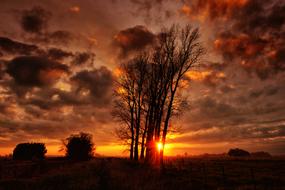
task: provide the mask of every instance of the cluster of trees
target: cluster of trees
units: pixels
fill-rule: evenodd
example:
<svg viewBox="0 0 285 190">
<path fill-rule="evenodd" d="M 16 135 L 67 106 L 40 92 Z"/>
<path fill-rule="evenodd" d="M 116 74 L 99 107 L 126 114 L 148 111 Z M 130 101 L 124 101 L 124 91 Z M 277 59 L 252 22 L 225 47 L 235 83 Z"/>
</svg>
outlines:
<svg viewBox="0 0 285 190">
<path fill-rule="evenodd" d="M 85 133 L 81 133 L 77 134 L 74 134 L 67 138 L 63 141 L 63 149 L 65 153 L 66 158 L 70 160 L 74 160 L 81 161 L 88 160 L 92 158 L 95 150 L 95 148 L 94 144 L 92 140 L 92 135 Z M 17 145 L 13 151 L 13 159 L 16 160 L 43 160 L 45 157 L 46 152 L 47 154 L 47 150 L 44 143 L 21 143 Z"/>
<path fill-rule="evenodd" d="M 157 36 L 157 40 L 151 49 L 138 55 L 130 61 L 121 65 L 120 70 L 120 75 L 118 78 L 118 85 L 115 92 L 116 97 L 114 115 L 123 124 L 117 131 L 118 136 L 129 145 L 130 155 L 130 159 L 138 160 L 139 158 L 144 159 L 149 163 L 158 163 L 163 164 L 163 156 L 166 139 L 169 130 L 171 117 L 178 113 L 183 104 L 183 99 L 179 97 L 179 90 L 182 86 L 186 74 L 192 67 L 198 63 L 204 51 L 199 41 L 199 32 L 197 28 L 193 29 L 192 27 L 188 26 L 181 28 L 177 26 L 172 26 L 171 28 L 165 29 Z M 158 143 L 162 145 L 159 151 L 156 147 Z"/>
</svg>

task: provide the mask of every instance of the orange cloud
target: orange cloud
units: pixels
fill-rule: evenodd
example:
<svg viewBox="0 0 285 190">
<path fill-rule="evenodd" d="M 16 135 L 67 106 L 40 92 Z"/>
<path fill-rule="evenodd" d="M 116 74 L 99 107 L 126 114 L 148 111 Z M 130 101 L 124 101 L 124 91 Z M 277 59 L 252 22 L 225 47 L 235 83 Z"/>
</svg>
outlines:
<svg viewBox="0 0 285 190">
<path fill-rule="evenodd" d="M 180 12 L 185 15 L 192 18 L 193 19 L 197 19 L 201 21 L 203 21 L 207 18 L 211 19 L 220 18 L 226 19 L 227 18 L 231 16 L 235 10 L 241 8 L 247 4 L 248 0 L 220 0 L 216 1 L 212 0 L 199 0 L 195 3 L 190 5 L 184 4 L 181 9 Z"/>
<path fill-rule="evenodd" d="M 65 75 L 65 71 L 60 69 L 49 69 L 47 70 L 43 70 L 39 71 L 38 76 L 39 80 L 43 82 L 45 84 L 52 84 L 56 82 L 64 73 Z"/>
<path fill-rule="evenodd" d="M 263 40 L 259 40 L 251 39 L 248 35 L 242 34 L 238 36 L 230 36 L 220 37 L 214 41 L 214 46 L 218 51 L 220 50 L 224 53 L 232 55 L 237 55 L 245 57 L 250 57 L 254 56 L 259 53 L 263 50 L 265 46 Z"/>
<path fill-rule="evenodd" d="M 186 73 L 186 77 L 191 80 L 193 81 L 197 81 L 205 83 L 203 84 L 212 85 L 210 86 L 218 84 L 220 81 L 225 79 L 226 77 L 225 73 L 223 72 L 218 72 L 210 70 L 206 71 L 190 71 Z"/>
<path fill-rule="evenodd" d="M 196 81 L 201 81 L 203 80 L 210 75 L 211 75 L 212 72 L 210 71 L 190 71 L 186 73 L 186 76 L 190 79 Z"/>
<path fill-rule="evenodd" d="M 189 6 L 185 4 L 184 4 L 181 9 L 181 12 L 186 15 L 189 16 L 191 16 L 192 12 L 191 8 L 189 7 L 191 6 Z"/>
<path fill-rule="evenodd" d="M 138 25 L 131 28 L 128 28 L 124 30 L 122 30 L 115 35 L 113 41 L 115 46 L 119 47 L 121 51 L 121 56 L 124 57 L 128 55 L 130 53 L 136 51 L 140 51 L 142 50 L 155 41 L 155 35 L 144 26 L 140 25 Z"/>
<path fill-rule="evenodd" d="M 69 8 L 69 11 L 73 13 L 79 13 L 81 9 L 80 8 L 79 6 L 73 6 Z"/>
</svg>

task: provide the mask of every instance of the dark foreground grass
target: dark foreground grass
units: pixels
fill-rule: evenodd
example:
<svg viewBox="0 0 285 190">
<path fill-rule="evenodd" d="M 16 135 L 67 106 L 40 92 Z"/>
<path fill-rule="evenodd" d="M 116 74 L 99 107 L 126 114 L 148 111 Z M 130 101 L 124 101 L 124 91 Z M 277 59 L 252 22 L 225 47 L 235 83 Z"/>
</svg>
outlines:
<svg viewBox="0 0 285 190">
<path fill-rule="evenodd" d="M 183 189 L 191 189 L 195 190 L 204 189 L 234 190 L 267 189 L 285 189 L 285 159 L 241 159 L 215 158 L 175 158 L 167 159 L 165 169 L 161 170 L 158 168 L 151 168 L 141 163 L 132 162 L 126 159 L 114 158 L 97 158 L 90 161 L 84 162 L 71 162 L 60 159 L 50 159 L 40 162 L 24 162 L 4 160 L 0 161 L 0 190 L 92 190 L 99 189 L 106 190 L 110 189 L 119 190 L 123 189 L 132 190 L 151 189 L 149 190 L 170 189 L 178 190 Z"/>
</svg>

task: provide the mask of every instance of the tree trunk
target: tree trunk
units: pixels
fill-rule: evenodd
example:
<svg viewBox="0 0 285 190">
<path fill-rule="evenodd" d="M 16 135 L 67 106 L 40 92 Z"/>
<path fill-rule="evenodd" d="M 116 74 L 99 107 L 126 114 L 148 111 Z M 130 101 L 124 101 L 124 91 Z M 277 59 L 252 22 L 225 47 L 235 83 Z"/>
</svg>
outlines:
<svg viewBox="0 0 285 190">
<path fill-rule="evenodd" d="M 146 146 L 146 162 L 150 164 L 153 162 L 154 158 L 154 141 L 153 143 L 154 129 L 153 124 L 151 124 L 151 121 L 148 127 L 147 133 Z"/>
<path fill-rule="evenodd" d="M 134 145 L 134 123 L 133 119 L 134 121 L 133 115 L 133 111 L 131 111 L 131 138 L 130 153 L 130 159 L 132 160 L 134 156 L 134 149 L 133 151 Z"/>
<path fill-rule="evenodd" d="M 138 157 L 139 153 L 138 155 L 139 150 L 138 152 L 139 137 L 139 130 L 137 126 L 136 129 L 135 141 L 134 154 L 134 160 L 138 160 Z"/>
<path fill-rule="evenodd" d="M 134 151 L 133 152 L 134 142 L 134 138 L 133 129 L 132 131 L 131 143 L 130 148 L 130 159 L 132 160 L 133 159 L 133 155 Z"/>
<path fill-rule="evenodd" d="M 145 145 L 145 133 L 144 131 L 142 138 L 141 150 L 140 155 L 140 159 L 143 160 L 144 159 Z"/>
<path fill-rule="evenodd" d="M 163 131 L 162 138 L 162 150 L 160 152 L 160 164 L 163 168 L 163 158 L 164 150 L 166 139 L 166 137 L 168 129 L 169 122 L 171 115 L 172 107 L 173 103 L 176 90 L 177 86 L 175 86 L 174 91 L 172 91 L 170 101 L 168 107 L 167 114 L 165 119 Z M 179 83 L 175 84 L 177 85 Z"/>
<path fill-rule="evenodd" d="M 144 130 L 142 136 L 142 138 L 141 143 L 142 141 L 141 145 L 141 148 L 140 159 L 144 159 L 145 149 L 145 140 L 147 131 L 148 121 L 148 113 L 149 115 L 148 111 L 147 114 L 145 118 L 146 118 L 145 121 L 145 125 Z"/>
</svg>

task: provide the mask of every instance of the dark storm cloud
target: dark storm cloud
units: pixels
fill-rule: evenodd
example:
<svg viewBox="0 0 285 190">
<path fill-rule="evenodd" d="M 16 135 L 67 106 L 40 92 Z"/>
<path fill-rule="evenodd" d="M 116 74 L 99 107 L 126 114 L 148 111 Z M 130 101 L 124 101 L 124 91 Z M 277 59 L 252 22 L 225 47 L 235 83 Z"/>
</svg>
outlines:
<svg viewBox="0 0 285 190">
<path fill-rule="evenodd" d="M 54 61 L 52 61 L 44 57 L 34 56 L 23 56 L 21 57 L 17 57 L 12 60 L 11 61 L 8 65 L 7 71 L 9 75 L 11 75 L 15 81 L 18 85 L 27 86 L 44 86 L 52 84 L 63 74 L 69 71 L 67 66 Z"/>
<path fill-rule="evenodd" d="M 78 90 L 79 91 L 89 90 L 90 92 L 89 91 L 91 98 L 92 103 L 103 106 L 109 103 L 110 103 L 112 91 L 113 79 L 114 81 L 113 76 L 111 71 L 105 67 L 101 67 L 101 68 L 89 71 L 85 70 L 82 71 L 76 74 L 71 80 L 77 84 Z"/>
<path fill-rule="evenodd" d="M 89 61 L 93 62 L 93 60 L 95 56 L 95 54 L 91 52 L 77 52 L 74 56 L 72 63 L 76 65 L 82 65 L 88 62 Z"/>
<path fill-rule="evenodd" d="M 71 32 L 63 30 L 57 30 L 59 31 L 50 32 L 52 33 L 47 34 L 46 38 L 44 40 L 54 44 L 70 44 L 68 43 L 74 39 L 74 35 Z"/>
<path fill-rule="evenodd" d="M 64 50 L 59 48 L 49 48 L 45 49 L 37 45 L 33 44 L 25 43 L 13 40 L 9 38 L 4 37 L 0 37 L 0 49 L 4 52 L 2 56 L 7 55 L 17 56 L 22 55 L 31 55 L 42 56 L 46 56 L 52 59 L 59 60 L 61 60 L 68 57 L 72 57 L 73 53 Z"/>
<path fill-rule="evenodd" d="M 30 98 L 27 100 L 19 100 L 19 104 L 24 107 L 27 112 L 35 116 L 38 115 L 43 117 L 42 114 L 44 110 L 47 111 L 51 111 L 55 108 L 59 108 L 65 105 L 69 105 L 65 103 L 67 102 L 63 102 L 59 100 L 52 101 L 52 96 L 53 98 L 52 94 L 43 94 L 46 92 L 41 92 L 41 94 L 38 94 L 36 97 Z M 54 95 L 56 95 L 55 93 Z"/>
<path fill-rule="evenodd" d="M 248 0 L 241 9 L 240 11 L 236 11 L 233 16 L 236 20 L 236 26 L 235 24 L 236 29 L 240 28 L 241 30 L 249 32 L 249 31 L 262 32 L 260 33 L 266 32 L 270 30 L 272 30 L 272 32 L 277 29 L 281 29 L 283 25 L 285 20 L 284 15 L 285 17 L 284 9 L 285 11 L 285 5 L 283 1 L 277 0 L 261 1 L 263 2 L 256 0 Z M 264 27 L 265 31 L 261 31 Z M 239 17 L 241 18 L 236 18 Z"/>
<path fill-rule="evenodd" d="M 59 109 L 63 107 L 64 106 L 77 106 L 86 105 L 90 103 L 87 98 L 82 96 L 81 94 L 76 92 L 77 91 L 63 91 L 59 89 L 53 88 L 46 88 L 33 93 L 33 97 L 30 97 L 26 99 L 20 99 L 19 98 L 18 103 L 28 111 L 33 113 L 34 114 L 39 114 L 43 112 L 44 111 L 51 111 L 55 109 Z"/>
<path fill-rule="evenodd" d="M 21 21 L 21 25 L 23 30 L 30 33 L 34 33 L 39 34 L 44 32 L 44 30 L 46 30 L 51 13 L 47 11 L 41 7 L 35 7 L 29 10 L 24 10 L 22 13 Z"/>
<path fill-rule="evenodd" d="M 121 56 L 125 57 L 126 56 L 130 53 L 142 50 L 155 41 L 155 35 L 144 26 L 139 25 L 137 26 L 120 31 L 114 38 L 114 42 L 115 46 L 119 47 L 121 51 Z"/>
<path fill-rule="evenodd" d="M 214 23 L 216 32 L 216 38 L 214 46 L 218 53 L 221 53 L 227 62 L 237 61 L 246 71 L 255 72 L 260 78 L 265 79 L 271 75 L 285 70 L 284 55 L 284 48 L 285 42 L 284 37 L 285 31 L 284 27 L 285 19 L 285 4 L 283 1 L 275 0 L 266 1 L 250 0 L 217 1 L 207 0 L 196 0 L 185 4 L 187 8 L 181 9 L 184 13 L 192 18 L 201 18 L 209 22 Z"/>
<path fill-rule="evenodd" d="M 31 40 L 38 42 L 48 43 L 60 45 L 58 44 L 67 44 L 74 39 L 74 35 L 70 32 L 65 30 L 60 30 L 50 31 L 49 22 L 52 17 L 52 16 L 51 12 L 41 7 L 37 6 L 30 9 L 22 11 L 21 14 L 22 12 L 20 23 L 21 26 L 24 31 L 30 33 L 35 34 Z"/>
<path fill-rule="evenodd" d="M 198 106 L 200 110 L 199 109 L 200 114 L 206 116 L 204 117 L 213 118 L 225 117 L 237 114 L 238 113 L 238 109 L 237 109 L 230 104 L 226 103 L 222 101 L 219 101 L 210 97 L 204 97 L 206 98 L 202 98 L 197 102 L 196 103 L 200 105 Z"/>
<path fill-rule="evenodd" d="M 106 108 L 110 112 L 109 108 L 112 97 L 112 93 L 113 77 L 111 71 L 104 67 L 100 67 L 102 68 L 86 71 L 88 70 L 81 71 L 71 78 L 72 89 L 65 91 L 55 88 L 42 88 L 37 91 L 32 93 L 33 96 L 26 98 L 18 98 L 17 102 L 20 106 L 26 110 L 26 112 L 34 116 L 43 118 L 46 111 L 52 115 L 53 111 L 64 108 L 66 106 L 71 106 L 75 108 L 78 112 L 74 113 L 71 117 L 76 117 L 76 115 L 84 113 L 85 118 L 92 117 L 96 111 L 95 107 Z M 50 116 L 47 119 L 57 120 L 61 120 L 61 113 L 56 115 Z M 101 119 L 104 120 L 103 115 Z M 91 105 L 92 109 L 89 108 Z"/>
<path fill-rule="evenodd" d="M 0 37 L 0 48 L 3 52 L 14 55 L 16 54 L 23 55 L 29 55 L 37 53 L 41 52 L 37 45 L 28 44 L 16 41 L 13 40 L 5 37 Z"/>
<path fill-rule="evenodd" d="M 51 48 L 49 49 L 48 50 L 47 55 L 50 59 L 55 60 L 62 60 L 68 57 L 70 57 L 74 55 L 70 52 L 68 52 L 58 48 Z"/>
</svg>

